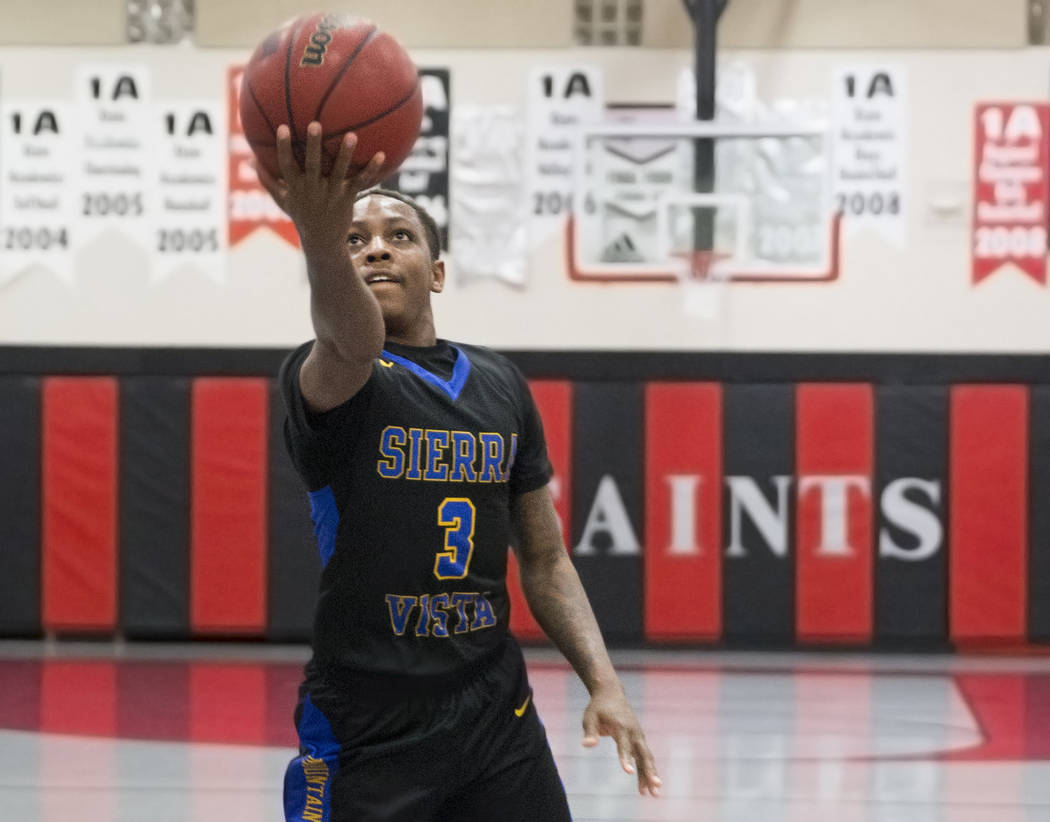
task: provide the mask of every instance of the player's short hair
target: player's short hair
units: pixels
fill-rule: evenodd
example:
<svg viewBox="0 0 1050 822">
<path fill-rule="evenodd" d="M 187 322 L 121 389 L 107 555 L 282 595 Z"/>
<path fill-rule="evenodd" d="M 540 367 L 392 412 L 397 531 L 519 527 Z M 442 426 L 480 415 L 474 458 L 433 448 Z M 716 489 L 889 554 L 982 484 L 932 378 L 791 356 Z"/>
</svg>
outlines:
<svg viewBox="0 0 1050 822">
<path fill-rule="evenodd" d="M 360 192 L 355 199 L 355 202 L 370 196 L 382 196 L 391 198 L 407 204 L 414 210 L 423 226 L 428 247 L 433 260 L 437 260 L 440 256 L 441 246 L 440 233 L 436 222 L 423 206 L 414 199 L 395 190 L 375 188 Z"/>
</svg>

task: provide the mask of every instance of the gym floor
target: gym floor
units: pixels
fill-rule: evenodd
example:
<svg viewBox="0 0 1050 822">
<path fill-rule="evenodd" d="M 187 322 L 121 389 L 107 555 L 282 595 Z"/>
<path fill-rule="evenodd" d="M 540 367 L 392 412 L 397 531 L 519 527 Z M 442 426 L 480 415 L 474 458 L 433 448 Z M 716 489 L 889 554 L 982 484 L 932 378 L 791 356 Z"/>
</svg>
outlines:
<svg viewBox="0 0 1050 822">
<path fill-rule="evenodd" d="M 646 729 L 665 784 L 661 799 L 639 798 L 633 778 L 621 771 L 610 739 L 592 751 L 582 748 L 579 725 L 587 694 L 562 659 L 550 649 L 528 649 L 527 656 L 537 704 L 568 791 L 575 820 L 720 820 L 774 822 L 908 822 L 922 820 L 1015 822 L 1050 819 L 1050 656 L 791 654 L 682 651 L 614 653 L 614 659 Z M 295 743 L 291 715 L 305 648 L 222 644 L 166 645 L 54 642 L 0 642 L 0 819 L 22 822 L 200 822 L 281 821 L 281 780 Z"/>
</svg>

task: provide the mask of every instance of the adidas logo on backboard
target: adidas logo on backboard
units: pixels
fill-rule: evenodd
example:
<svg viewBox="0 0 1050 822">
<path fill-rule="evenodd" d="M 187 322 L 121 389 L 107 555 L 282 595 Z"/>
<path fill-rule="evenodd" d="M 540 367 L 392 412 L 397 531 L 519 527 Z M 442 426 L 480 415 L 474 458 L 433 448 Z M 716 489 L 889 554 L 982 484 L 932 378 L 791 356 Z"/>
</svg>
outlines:
<svg viewBox="0 0 1050 822">
<path fill-rule="evenodd" d="M 601 253 L 601 261 L 618 263 L 631 262 L 644 262 L 644 258 L 639 252 L 629 233 L 623 232 L 610 243 L 605 246 Z"/>
</svg>

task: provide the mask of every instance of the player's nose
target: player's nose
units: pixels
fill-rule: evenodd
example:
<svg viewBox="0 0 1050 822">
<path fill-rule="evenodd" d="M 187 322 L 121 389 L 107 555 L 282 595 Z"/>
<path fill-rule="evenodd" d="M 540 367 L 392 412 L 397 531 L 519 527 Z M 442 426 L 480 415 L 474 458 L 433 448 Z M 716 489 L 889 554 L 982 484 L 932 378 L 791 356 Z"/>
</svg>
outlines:
<svg viewBox="0 0 1050 822">
<path fill-rule="evenodd" d="M 366 248 L 366 260 L 371 263 L 379 261 L 386 261 L 391 259 L 390 249 L 381 237 L 373 237 L 371 241 Z"/>
</svg>

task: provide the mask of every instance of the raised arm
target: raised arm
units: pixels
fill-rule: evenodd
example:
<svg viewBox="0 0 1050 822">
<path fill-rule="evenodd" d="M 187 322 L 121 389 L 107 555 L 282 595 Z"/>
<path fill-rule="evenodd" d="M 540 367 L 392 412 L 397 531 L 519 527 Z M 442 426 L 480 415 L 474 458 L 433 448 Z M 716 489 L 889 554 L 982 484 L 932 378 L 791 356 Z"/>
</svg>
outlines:
<svg viewBox="0 0 1050 822">
<path fill-rule="evenodd" d="M 347 401 L 368 381 L 375 357 L 381 352 L 385 336 L 383 319 L 378 303 L 352 265 L 347 239 L 357 193 L 375 184 L 384 158 L 382 153 L 376 154 L 360 173 L 346 176 L 356 144 L 356 135 L 346 134 L 330 174 L 321 174 L 322 132 L 320 124 L 315 121 L 308 126 L 304 168 L 300 169 L 293 156 L 289 126 L 281 124 L 277 131 L 277 152 L 283 178 L 276 180 L 260 165 L 257 169 L 261 183 L 296 225 L 306 260 L 310 291 L 311 317 L 316 340 L 300 371 L 300 388 L 308 407 L 315 412 L 327 411 Z"/>
<path fill-rule="evenodd" d="M 542 628 L 574 668 L 592 697 L 583 717 L 584 746 L 591 747 L 597 744 L 599 736 L 611 736 L 616 743 L 622 766 L 628 774 L 637 766 L 639 792 L 657 796 L 661 782 L 643 732 L 610 660 L 596 620 L 576 571 L 564 547 L 559 523 L 549 490 L 546 486 L 513 498 L 512 513 L 518 537 L 517 552 L 523 591 L 531 611 Z"/>
</svg>

